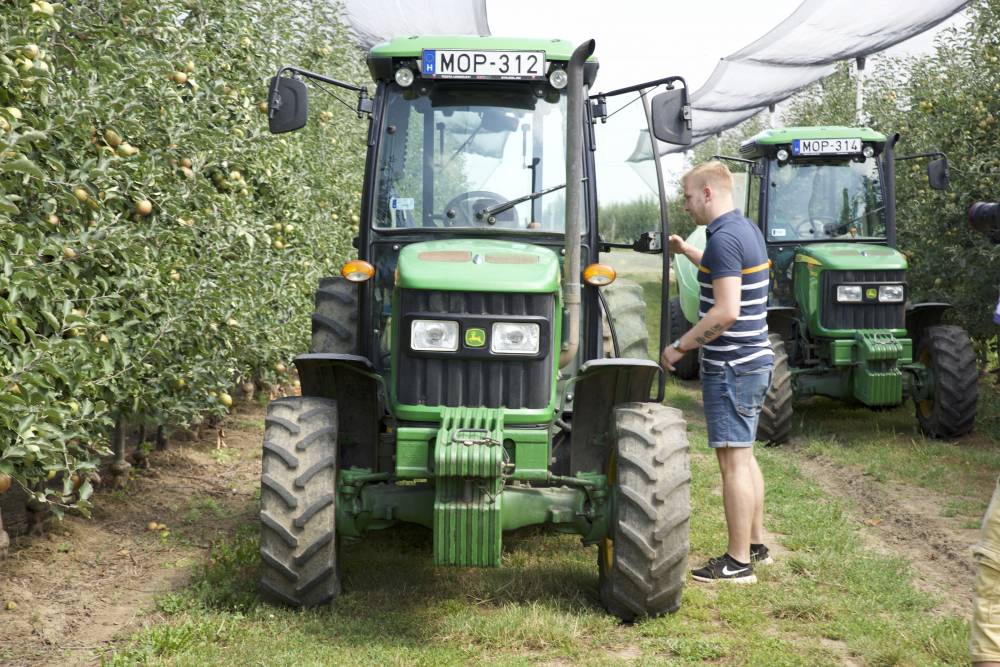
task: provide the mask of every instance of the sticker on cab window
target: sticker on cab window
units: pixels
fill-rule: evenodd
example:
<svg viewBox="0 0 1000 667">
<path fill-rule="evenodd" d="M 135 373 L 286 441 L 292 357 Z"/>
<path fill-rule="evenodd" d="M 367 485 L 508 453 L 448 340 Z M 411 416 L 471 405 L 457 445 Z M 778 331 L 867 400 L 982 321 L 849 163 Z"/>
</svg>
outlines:
<svg viewBox="0 0 1000 667">
<path fill-rule="evenodd" d="M 391 197 L 389 203 L 391 210 L 413 210 L 415 207 L 415 202 L 414 198 L 405 198 Z"/>
<path fill-rule="evenodd" d="M 778 228 L 771 228 L 771 236 L 776 237 L 782 237 L 786 236 L 786 229 Z"/>
</svg>

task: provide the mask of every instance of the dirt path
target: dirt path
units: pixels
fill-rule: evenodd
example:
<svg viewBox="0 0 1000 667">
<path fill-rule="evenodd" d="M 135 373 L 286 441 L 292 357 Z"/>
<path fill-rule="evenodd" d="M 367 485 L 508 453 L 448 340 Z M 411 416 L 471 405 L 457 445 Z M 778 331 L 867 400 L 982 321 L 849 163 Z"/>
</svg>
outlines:
<svg viewBox="0 0 1000 667">
<path fill-rule="evenodd" d="M 936 611 L 965 616 L 970 612 L 974 574 L 970 549 L 978 539 L 978 530 L 962 527 L 965 519 L 941 517 L 941 509 L 947 506 L 947 497 L 919 487 L 891 481 L 876 481 L 859 468 L 842 466 L 824 458 L 805 455 L 794 443 L 784 448 L 802 472 L 817 484 L 828 495 L 846 500 L 854 507 L 853 514 L 868 547 L 876 552 L 905 559 L 917 574 L 913 583 L 918 589 L 941 599 Z"/>
<path fill-rule="evenodd" d="M 217 449 L 217 430 L 207 428 L 200 440 L 171 442 L 167 451 L 150 453 L 150 469 L 135 472 L 126 493 L 103 489 L 96 494 L 93 520 L 71 517 L 52 522 L 48 536 L 17 538 L 6 561 L 0 561 L 0 664 L 7 666 L 98 664 L 99 656 L 113 639 L 125 637 L 159 618 L 154 610 L 154 597 L 185 586 L 194 565 L 209 558 L 213 542 L 231 533 L 238 524 L 247 523 L 257 507 L 253 495 L 258 485 L 263 408 L 244 404 L 223 423 L 225 448 Z M 150 522 L 166 524 L 166 531 L 149 531 Z"/>
</svg>

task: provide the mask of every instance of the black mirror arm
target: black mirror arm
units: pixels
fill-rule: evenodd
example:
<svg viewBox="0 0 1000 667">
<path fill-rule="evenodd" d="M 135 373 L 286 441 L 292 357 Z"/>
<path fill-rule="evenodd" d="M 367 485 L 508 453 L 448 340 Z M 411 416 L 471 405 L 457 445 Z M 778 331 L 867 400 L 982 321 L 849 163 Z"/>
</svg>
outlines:
<svg viewBox="0 0 1000 667">
<path fill-rule="evenodd" d="M 280 77 L 286 72 L 290 72 L 294 75 L 302 76 L 325 83 L 333 85 L 359 93 L 363 92 L 367 93 L 367 89 L 363 87 L 341 81 L 302 69 L 291 66 L 283 66 L 277 72 L 276 77 Z"/>
<path fill-rule="evenodd" d="M 715 154 L 717 155 L 713 155 L 713 159 L 718 160 L 723 160 L 746 164 L 753 165 L 757 163 L 753 160 L 738 157 Z"/>
<path fill-rule="evenodd" d="M 667 85 L 668 89 L 673 88 L 673 84 L 678 82 L 682 84 L 684 88 L 688 88 L 685 79 L 680 76 L 672 76 L 641 83 L 607 92 L 598 93 L 590 96 L 590 100 L 597 100 L 631 92 L 635 92 L 661 85 Z"/>
<path fill-rule="evenodd" d="M 295 77 L 302 76 L 320 82 L 332 85 L 358 93 L 358 103 L 356 111 L 360 119 L 364 113 L 371 113 L 374 107 L 373 102 L 366 88 L 342 81 L 293 66 L 282 66 L 277 72 L 271 92 L 270 99 L 273 99 L 277 86 L 277 82 L 285 72 L 290 72 Z M 320 87 L 324 92 L 331 93 Z"/>
<path fill-rule="evenodd" d="M 688 88 L 686 81 L 682 76 L 671 76 L 605 92 L 598 93 L 588 97 L 593 103 L 593 115 L 595 119 L 601 119 L 602 123 L 608 118 L 606 98 L 627 93 L 644 91 L 660 85 L 666 85 L 668 89 L 673 89 L 676 83 L 683 84 L 684 90 Z M 684 118 L 689 129 L 691 128 L 691 104 L 686 104 L 683 110 Z"/>
</svg>

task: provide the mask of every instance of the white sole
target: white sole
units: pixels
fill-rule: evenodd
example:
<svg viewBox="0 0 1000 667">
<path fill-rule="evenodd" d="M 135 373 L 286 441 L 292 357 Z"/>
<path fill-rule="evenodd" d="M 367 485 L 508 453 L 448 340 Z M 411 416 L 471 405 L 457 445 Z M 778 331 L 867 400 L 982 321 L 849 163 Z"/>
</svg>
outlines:
<svg viewBox="0 0 1000 667">
<path fill-rule="evenodd" d="M 754 561 L 754 565 L 770 565 L 774 563 L 774 558 L 769 555 L 766 559 L 762 560 L 758 560 Z"/>
<path fill-rule="evenodd" d="M 692 580 L 705 583 L 717 583 L 740 584 L 750 584 L 757 583 L 757 579 L 755 575 L 751 575 L 746 577 L 719 579 L 703 577 L 696 575 L 692 575 Z"/>
</svg>

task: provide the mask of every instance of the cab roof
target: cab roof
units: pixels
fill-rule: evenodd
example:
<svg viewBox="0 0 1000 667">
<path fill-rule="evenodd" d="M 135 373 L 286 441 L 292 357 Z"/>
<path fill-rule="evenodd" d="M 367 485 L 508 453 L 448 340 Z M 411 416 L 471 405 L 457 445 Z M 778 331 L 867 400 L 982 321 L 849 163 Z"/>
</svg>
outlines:
<svg viewBox="0 0 1000 667">
<path fill-rule="evenodd" d="M 367 56 L 367 63 L 374 81 L 391 80 L 400 61 L 420 59 L 424 50 L 444 50 L 448 49 L 474 51 L 544 51 L 546 62 L 568 62 L 576 46 L 568 40 L 464 35 L 401 36 L 373 46 Z M 588 86 L 593 85 L 599 64 L 596 58 L 592 56 L 587 59 L 584 69 L 584 80 Z"/>
<path fill-rule="evenodd" d="M 524 38 L 462 35 L 450 36 L 434 35 L 436 36 L 419 36 L 399 37 L 373 46 L 370 51 L 370 57 L 379 58 L 399 58 L 420 57 L 424 49 L 496 50 L 546 51 L 546 60 L 568 61 L 575 47 L 570 41 L 558 39 Z M 592 55 L 587 61 L 597 61 Z"/>
<path fill-rule="evenodd" d="M 773 152 L 773 147 L 790 144 L 793 140 L 806 139 L 840 139 L 859 138 L 864 142 L 878 144 L 883 144 L 887 140 L 885 135 L 866 127 L 832 126 L 794 126 L 782 128 L 774 128 L 763 131 L 740 144 L 740 156 L 748 158 L 755 158 L 764 156 Z"/>
</svg>

